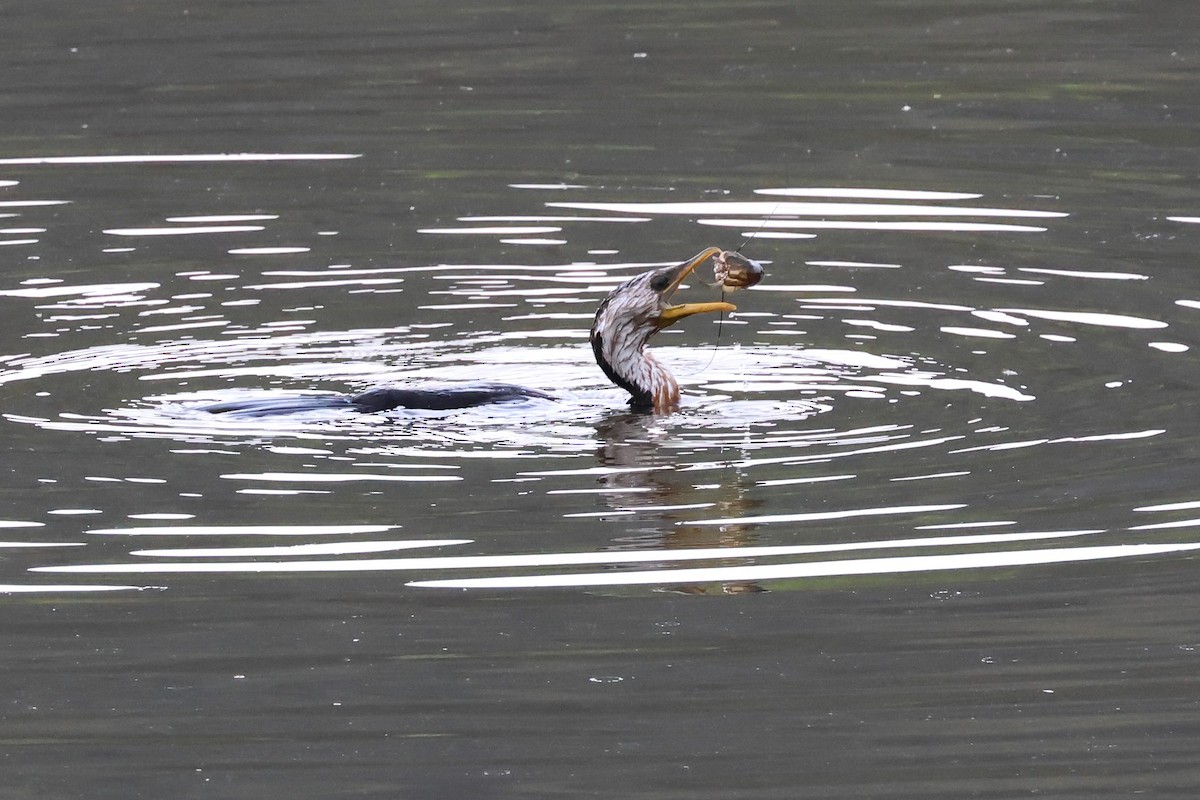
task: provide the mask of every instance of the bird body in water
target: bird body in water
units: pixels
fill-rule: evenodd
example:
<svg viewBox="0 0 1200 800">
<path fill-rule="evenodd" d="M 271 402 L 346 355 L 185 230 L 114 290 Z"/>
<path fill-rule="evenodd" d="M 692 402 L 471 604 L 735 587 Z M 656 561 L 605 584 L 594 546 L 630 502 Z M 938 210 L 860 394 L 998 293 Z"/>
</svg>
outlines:
<svg viewBox="0 0 1200 800">
<path fill-rule="evenodd" d="M 397 409 L 424 410 L 448 410 L 463 409 L 488 404 L 534 398 L 554 400 L 553 395 L 517 385 L 473 383 L 460 386 L 417 387 L 381 387 L 350 395 L 286 395 L 219 402 L 205 405 L 202 410 L 212 413 L 229 414 L 238 417 L 257 417 L 325 410 L 339 410 L 363 413 L 374 413 Z"/>
<path fill-rule="evenodd" d="M 646 350 L 649 339 L 659 331 L 693 314 L 736 310 L 734 305 L 724 302 L 670 304 L 671 297 L 687 277 L 704 261 L 723 252 L 712 246 L 679 265 L 656 269 L 636 276 L 613 289 L 600 304 L 591 327 L 590 341 L 597 363 L 611 382 L 630 393 L 631 408 L 662 414 L 677 410 L 680 400 L 679 386 L 670 371 Z M 309 396 L 297 395 L 218 402 L 203 407 L 205 411 L 243 417 L 256 417 L 327 409 L 369 413 L 400 409 L 433 410 L 464 409 L 486 404 L 534 398 L 553 399 L 552 394 L 509 384 L 468 384 L 460 386 L 379 388 L 353 395 Z"/>
</svg>

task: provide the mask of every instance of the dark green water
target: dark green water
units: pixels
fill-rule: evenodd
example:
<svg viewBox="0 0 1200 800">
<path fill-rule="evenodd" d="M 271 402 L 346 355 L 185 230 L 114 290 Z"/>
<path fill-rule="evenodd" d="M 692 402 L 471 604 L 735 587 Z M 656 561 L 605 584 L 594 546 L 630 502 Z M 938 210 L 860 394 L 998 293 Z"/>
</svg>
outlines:
<svg viewBox="0 0 1200 800">
<path fill-rule="evenodd" d="M 983 2 L 568 4 L 285 3 L 6 5 L 0 93 L 0 498 L 0 667 L 8 690 L 0 714 L 0 793 L 5 797 L 869 798 L 1192 797 L 1197 781 L 1197 443 L 1194 355 L 1200 335 L 1200 285 L 1195 276 L 1198 16 L 1187 3 Z M 692 318 L 654 341 L 685 390 L 683 410 L 670 416 L 633 415 L 593 362 L 586 331 L 604 293 L 638 271 L 741 242 L 769 271 L 728 319 Z M 453 413 L 228 421 L 196 411 L 197 402 L 259 392 L 343 391 L 401 382 L 520 382 L 559 399 Z M 697 279 L 688 297 L 715 299 Z"/>
</svg>

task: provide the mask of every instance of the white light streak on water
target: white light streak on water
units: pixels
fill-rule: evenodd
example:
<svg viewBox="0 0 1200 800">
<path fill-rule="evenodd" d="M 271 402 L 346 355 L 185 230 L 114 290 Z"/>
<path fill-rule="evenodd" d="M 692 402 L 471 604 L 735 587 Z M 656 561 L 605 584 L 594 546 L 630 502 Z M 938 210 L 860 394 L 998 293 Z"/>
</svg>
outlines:
<svg viewBox="0 0 1200 800">
<path fill-rule="evenodd" d="M 826 362 L 867 369 L 894 369 L 906 367 L 907 364 L 901 360 L 859 351 L 812 348 L 801 351 L 804 356 Z"/>
<path fill-rule="evenodd" d="M 824 220 L 768 220 L 763 227 L 769 228 L 802 229 L 865 230 L 927 232 L 1045 232 L 1045 227 L 996 223 L 893 221 L 858 221 Z M 745 228 L 755 224 L 754 220 L 741 219 L 702 218 L 696 220 L 697 224 L 718 227 Z"/>
<path fill-rule="evenodd" d="M 754 190 L 754 194 L 778 196 L 823 197 L 865 199 L 910 200 L 955 200 L 980 198 L 982 194 L 970 193 L 918 190 L 900 190 L 869 188 L 843 188 L 800 187 L 796 188 L 771 188 Z"/>
<path fill-rule="evenodd" d="M 1192 518 L 1190 519 L 1178 520 L 1170 522 L 1147 524 L 1135 526 L 1130 526 L 1127 530 L 1160 530 L 1200 526 L 1200 519 Z"/>
<path fill-rule="evenodd" d="M 855 297 L 851 302 L 870 308 L 877 307 L 895 307 L 902 308 L 970 312 L 975 311 L 973 307 L 968 306 L 908 300 L 895 300 Z M 825 303 L 834 304 L 848 302 L 845 298 L 830 297 L 832 298 L 809 298 L 806 303 Z"/>
<path fill-rule="evenodd" d="M 1156 329 L 1168 327 L 1167 323 L 1135 316 L 1092 312 L 1081 312 L 1038 309 L 1007 308 L 996 310 L 1004 313 L 1046 320 L 1109 327 L 1136 329 Z"/>
<path fill-rule="evenodd" d="M 756 481 L 756 485 L 763 487 L 819 483 L 852 479 L 858 477 L 853 474 L 846 474 L 844 475 L 820 476 L 814 477 L 785 479 L 765 480 Z"/>
<path fill-rule="evenodd" d="M 536 238 L 506 238 L 499 241 L 505 244 L 538 246 L 536 245 L 549 246 L 568 244 L 568 240 L 562 239 Z"/>
<path fill-rule="evenodd" d="M 327 288 L 345 286 L 372 286 L 393 285 L 405 282 L 403 278 L 349 278 L 347 279 L 296 281 L 246 285 L 245 289 L 252 290 L 304 289 L 318 287 Z"/>
<path fill-rule="evenodd" d="M 893 324 L 883 323 L 873 320 L 847 318 L 842 320 L 843 323 L 849 325 L 857 327 L 863 327 L 886 332 L 911 332 L 915 330 L 913 327 Z"/>
<path fill-rule="evenodd" d="M 150 326 L 136 328 L 139 333 L 156 333 L 216 327 L 224 327 L 230 323 L 226 320 L 209 320 L 207 321 L 200 321 L 188 322 L 168 325 Z"/>
<path fill-rule="evenodd" d="M 46 287 L 5 290 L 0 290 L 0 296 L 36 298 L 63 297 L 77 296 L 85 298 L 91 298 L 121 295 L 127 295 L 159 288 L 161 284 L 145 282 L 147 283 L 71 285 L 58 284 Z"/>
<path fill-rule="evenodd" d="M 161 588 L 163 587 L 121 585 L 89 585 L 49 584 L 43 585 L 31 584 L 27 585 L 15 584 L 0 584 L 0 594 L 26 594 L 45 593 L 56 594 L 106 592 L 119 591 L 142 591 Z"/>
<path fill-rule="evenodd" d="M 1138 512 L 1151 512 L 1168 511 L 1187 510 L 1200 508 L 1200 501 L 1188 501 L 1183 502 L 1137 507 L 1132 510 Z"/>
<path fill-rule="evenodd" d="M 939 330 L 945 333 L 969 337 L 1000 339 L 1010 339 L 1017 338 L 1012 334 L 995 330 L 969 327 L 946 326 L 942 326 Z"/>
<path fill-rule="evenodd" d="M 857 268 L 896 269 L 903 268 L 900 264 L 883 263 L 848 261 L 809 261 L 805 263 L 811 266 L 834 267 Z"/>
<path fill-rule="evenodd" d="M 593 188 L 587 185 L 562 183 L 515 183 L 507 185 L 511 188 L 535 190 L 557 190 L 582 189 Z"/>
<path fill-rule="evenodd" d="M 238 162 L 303 161 L 337 160 L 360 158 L 361 154 L 316 153 L 312 154 L 251 153 L 229 153 L 223 154 L 129 155 L 89 155 L 13 158 L 0 159 L 0 165 L 87 164 L 179 163 Z"/>
<path fill-rule="evenodd" d="M 1005 273 L 1005 269 L 1001 267 L 982 265 L 950 265 L 946 268 L 952 271 L 972 274 L 1001 275 Z"/>
<path fill-rule="evenodd" d="M 227 251 L 229 254 L 240 255 L 272 255 L 295 254 L 310 252 L 311 248 L 300 246 L 281 246 L 279 247 L 251 247 L 231 249 Z"/>
<path fill-rule="evenodd" d="M 111 528 L 88 530 L 88 534 L 122 536 L 309 536 L 332 535 L 355 535 L 386 532 L 401 527 L 397 525 L 307 525 L 279 526 L 236 525 L 232 526 L 186 526 Z"/>
<path fill-rule="evenodd" d="M 510 216 L 466 216 L 458 217 L 457 220 L 463 222 L 510 222 L 533 223 L 568 222 L 638 223 L 651 221 L 652 217 L 631 217 L 627 216 L 611 217 L 583 216 L 512 215 Z"/>
<path fill-rule="evenodd" d="M 1006 217 L 1013 218 L 1061 218 L 1069 215 L 1065 213 L 1020 209 L 871 203 L 764 202 L 717 201 L 710 202 L 634 203 L 549 202 L 548 207 L 598 211 L 695 216 L 723 214 L 765 216 L 772 222 L 791 222 L 788 220 L 776 220 L 775 216 L 906 216 Z M 739 225 L 760 223 L 759 219 L 741 221 Z"/>
<path fill-rule="evenodd" d="M 268 472 L 264 473 L 238 473 L 222 474 L 220 478 L 232 480 L 309 482 L 316 483 L 339 483 L 363 481 L 396 482 L 437 482 L 462 481 L 462 477 L 449 475 L 390 475 L 372 474 Z"/>
<path fill-rule="evenodd" d="M 166 222 L 181 223 L 228 223 L 270 220 L 278 219 L 280 215 L 268 214 L 228 214 L 224 215 L 206 215 L 167 217 Z"/>
<path fill-rule="evenodd" d="M 347 555 L 468 544 L 473 540 L 466 539 L 446 539 L 444 540 L 411 541 L 336 542 L 328 543 L 254 547 L 149 549 L 132 551 L 131 555 L 150 557 L 225 558 L 330 555 Z"/>
<path fill-rule="evenodd" d="M 1038 446 L 1049 442 L 1051 440 L 1044 439 L 1035 439 L 1009 442 L 956 449 L 948 452 L 953 455 L 976 452 L 997 452 L 1021 449 Z"/>
<path fill-rule="evenodd" d="M 143 228 L 124 228 L 104 229 L 103 234 L 137 237 L 187 235 L 226 233 L 255 232 L 265 230 L 264 226 L 250 225 L 213 225 L 209 226 L 190 226 Z"/>
<path fill-rule="evenodd" d="M 482 226 L 480 227 L 436 228 L 418 229 L 417 233 L 430 234 L 460 234 L 493 235 L 544 234 L 562 232 L 562 227 L 544 226 Z"/>
<path fill-rule="evenodd" d="M 853 293 L 858 290 L 853 287 L 837 285 L 819 284 L 762 284 L 758 285 L 749 289 L 757 292 L 836 292 Z M 746 317 L 750 315 L 743 313 L 738 316 Z"/>
<path fill-rule="evenodd" d="M 963 529 L 1010 526 L 1017 524 L 1014 520 L 1000 520 L 998 521 L 989 521 L 937 524 L 929 525 L 915 526 L 914 530 L 938 530 Z"/>
<path fill-rule="evenodd" d="M 1091 279 L 1106 280 L 1148 280 L 1150 276 L 1134 273 L 1088 271 L 1042 268 L 1018 268 L 1020 272 Z"/>
<path fill-rule="evenodd" d="M 42 207 L 44 206 L 63 205 L 71 203 L 73 201 L 57 200 L 30 200 L 28 201 L 0 201 L 0 208 Z"/>
<path fill-rule="evenodd" d="M 977 310 L 971 312 L 973 316 L 992 322 L 1017 326 L 1028 326 L 1028 321 L 1019 317 L 995 311 L 983 310 Z"/>
<path fill-rule="evenodd" d="M 723 461 L 699 462 L 679 469 L 684 472 L 718 469 L 725 469 L 731 466 L 742 468 L 772 464 L 781 464 L 798 465 L 809 463 L 822 463 L 836 459 L 853 457 L 870 454 L 925 448 L 963 439 L 962 434 L 931 439 L 893 443 L 878 446 L 831 452 L 823 452 L 807 456 L 803 455 L 793 455 L 769 458 L 744 458 L 733 462 Z"/>
<path fill-rule="evenodd" d="M 971 473 L 968 471 L 956 471 L 950 472 L 935 473 L 924 475 L 900 477 L 890 479 L 890 481 L 895 482 L 915 481 L 922 480 L 965 476 Z"/>
<path fill-rule="evenodd" d="M 998 397 L 1020 402 L 1026 402 L 1037 399 L 1033 396 L 1007 386 L 979 381 L 960 379 L 930 377 L 908 374 L 885 374 L 876 376 L 863 376 L 860 380 L 910 386 L 925 386 L 929 388 L 948 391 L 967 390 L 989 397 Z"/>
<path fill-rule="evenodd" d="M 1166 433 L 1166 429 L 1148 429 L 1148 430 L 1120 433 L 1091 435 L 1075 437 L 1063 437 L 1050 440 L 1050 443 L 1114 441 L 1142 439 L 1156 436 Z"/>
<path fill-rule="evenodd" d="M 967 504 L 940 504 L 854 509 L 835 511 L 720 518 L 677 522 L 676 525 L 691 525 L 712 526 L 736 524 L 761 524 L 787 522 L 807 522 L 854 518 L 861 517 L 899 515 L 935 512 L 964 508 Z"/>
<path fill-rule="evenodd" d="M 420 581 L 410 582 L 408 586 L 450 588 L 531 588 L 650 585 L 734 581 L 740 582 L 861 575 L 882 575 L 937 571 L 950 571 L 1081 562 L 1112 559 L 1135 558 L 1200 550 L 1200 543 L 1155 545 L 1122 545 L 942 555 L 841 560 L 792 564 L 573 574 L 566 574 Z"/>
<path fill-rule="evenodd" d="M 901 549 L 946 546 L 970 546 L 1056 539 L 1090 535 L 1103 532 L 1099 530 L 1062 531 L 972 535 L 810 545 L 766 546 L 535 554 L 306 561 L 271 561 L 204 563 L 125 563 L 68 565 L 31 568 L 31 572 L 76 573 L 156 573 L 342 572 L 466 569 L 496 569 L 575 565 L 653 563 L 788 556 L 887 549 Z M 439 546 L 443 540 L 433 540 L 429 546 Z"/>
</svg>

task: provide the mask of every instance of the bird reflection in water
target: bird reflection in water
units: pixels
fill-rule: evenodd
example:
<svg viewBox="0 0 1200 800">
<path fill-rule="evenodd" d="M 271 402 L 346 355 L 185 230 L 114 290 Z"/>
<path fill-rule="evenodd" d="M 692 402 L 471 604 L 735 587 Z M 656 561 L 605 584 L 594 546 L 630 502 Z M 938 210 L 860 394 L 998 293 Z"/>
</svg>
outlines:
<svg viewBox="0 0 1200 800">
<path fill-rule="evenodd" d="M 739 548 L 754 543 L 755 524 L 733 524 L 718 526 L 681 525 L 681 511 L 699 506 L 718 508 L 725 517 L 752 516 L 749 512 L 761 504 L 749 496 L 749 482 L 736 467 L 729 467 L 721 473 L 721 482 L 696 483 L 678 469 L 678 460 L 671 444 L 676 437 L 657 417 L 645 414 L 623 414 L 606 418 L 596 425 L 598 444 L 596 459 L 603 471 L 598 480 L 604 502 L 623 517 L 632 509 L 641 524 L 630 529 L 631 536 L 619 539 L 612 550 L 655 549 Z M 732 581 L 719 584 L 692 584 L 667 586 L 662 590 L 688 594 L 742 594 L 768 591 L 755 582 Z M 747 563 L 745 559 L 732 558 L 718 563 L 727 567 Z"/>
</svg>

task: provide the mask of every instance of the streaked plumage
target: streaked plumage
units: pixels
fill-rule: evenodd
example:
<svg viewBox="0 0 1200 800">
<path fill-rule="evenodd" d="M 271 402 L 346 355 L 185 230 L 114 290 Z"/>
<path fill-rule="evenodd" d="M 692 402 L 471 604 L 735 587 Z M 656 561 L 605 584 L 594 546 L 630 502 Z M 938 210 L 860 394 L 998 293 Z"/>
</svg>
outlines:
<svg viewBox="0 0 1200 800">
<path fill-rule="evenodd" d="M 645 350 L 652 335 L 688 316 L 698 313 L 732 310 L 736 307 L 726 302 L 695 303 L 670 305 L 670 298 L 685 278 L 699 265 L 721 251 L 717 248 L 708 248 L 679 266 L 659 269 L 639 275 L 620 285 L 608 295 L 597 310 L 591 330 L 591 342 L 597 362 L 610 380 L 631 394 L 631 407 L 667 414 L 678 407 L 680 399 L 678 383 L 668 369 Z"/>
</svg>

